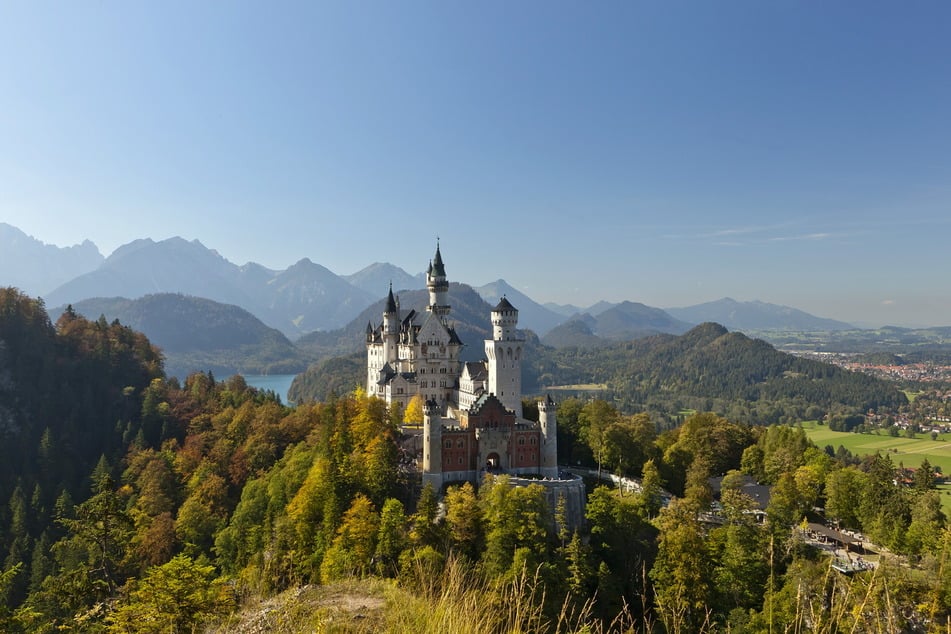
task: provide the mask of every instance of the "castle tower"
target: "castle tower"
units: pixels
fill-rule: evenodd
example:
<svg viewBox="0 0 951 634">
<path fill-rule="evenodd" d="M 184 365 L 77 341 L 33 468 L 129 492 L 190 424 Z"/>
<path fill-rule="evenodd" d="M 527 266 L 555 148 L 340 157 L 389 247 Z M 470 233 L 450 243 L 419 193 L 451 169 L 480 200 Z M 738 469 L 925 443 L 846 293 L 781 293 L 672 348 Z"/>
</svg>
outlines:
<svg viewBox="0 0 951 634">
<path fill-rule="evenodd" d="M 544 400 L 538 402 L 539 418 L 539 423 L 541 434 L 541 439 L 539 471 L 543 477 L 558 478 L 557 448 L 557 432 L 556 405 L 549 394 Z"/>
<path fill-rule="evenodd" d="M 423 485 L 430 482 L 437 493 L 442 485 L 442 420 L 440 414 L 441 408 L 435 400 L 427 400 L 423 405 L 423 458 L 422 471 Z"/>
<path fill-rule="evenodd" d="M 430 303 L 427 310 L 440 316 L 445 317 L 449 314 L 450 308 L 448 301 L 448 293 L 449 285 L 439 247 L 437 241 L 437 248 L 433 261 L 431 261 L 426 275 L 427 287 L 429 291 Z"/>
<path fill-rule="evenodd" d="M 521 394 L 521 355 L 523 342 L 519 337 L 516 328 L 518 320 L 518 310 L 503 296 L 496 307 L 492 310 L 491 317 L 493 328 L 493 339 L 485 341 L 485 350 L 488 361 L 488 379 L 486 389 L 500 400 L 506 408 L 515 412 L 518 417 L 522 417 Z"/>
<path fill-rule="evenodd" d="M 384 353 L 385 362 L 394 366 L 398 359 L 398 348 L 400 328 L 400 319 L 398 305 L 392 290 L 392 285 L 391 283 L 383 315 L 383 331 Z"/>
</svg>

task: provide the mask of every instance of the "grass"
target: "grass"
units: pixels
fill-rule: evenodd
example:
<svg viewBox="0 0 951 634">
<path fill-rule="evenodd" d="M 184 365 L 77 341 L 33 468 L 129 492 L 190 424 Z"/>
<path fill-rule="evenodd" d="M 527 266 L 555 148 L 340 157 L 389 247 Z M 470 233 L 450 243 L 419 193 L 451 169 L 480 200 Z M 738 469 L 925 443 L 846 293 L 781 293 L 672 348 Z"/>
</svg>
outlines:
<svg viewBox="0 0 951 634">
<path fill-rule="evenodd" d="M 951 443 L 947 434 L 939 435 L 937 440 L 932 440 L 930 434 L 917 434 L 913 439 L 902 436 L 894 437 L 887 434 L 864 434 L 832 431 L 811 421 L 802 424 L 809 438 L 820 448 L 831 444 L 836 450 L 840 444 L 857 456 L 871 455 L 877 452 L 888 454 L 896 465 L 900 462 L 907 467 L 917 467 L 926 457 L 933 466 L 939 466 L 944 474 L 951 474 Z"/>
<path fill-rule="evenodd" d="M 833 431 L 815 421 L 806 421 L 801 424 L 809 438 L 820 448 L 830 445 L 836 449 L 841 445 L 856 456 L 872 455 L 877 452 L 888 455 L 896 466 L 901 464 L 907 467 L 918 467 L 926 457 L 932 467 L 940 467 L 941 472 L 946 475 L 951 475 L 951 434 L 940 434 L 937 440 L 932 440 L 930 434 L 917 434 L 913 439 L 904 436 L 894 437 L 884 433 L 865 434 Z M 951 517 L 951 484 L 944 484 L 937 487 L 941 497 L 943 510 Z"/>
<path fill-rule="evenodd" d="M 599 383 L 591 383 L 587 384 L 575 384 L 556 386 L 551 386 L 545 389 L 553 391 L 606 391 L 608 388 L 607 384 Z"/>
<path fill-rule="evenodd" d="M 543 614 L 544 586 L 539 577 L 527 572 L 512 579 L 492 583 L 477 575 L 470 566 L 451 559 L 444 569 L 439 571 L 420 569 L 418 577 L 412 575 L 401 584 L 396 581 L 371 578 L 343 580 L 324 586 L 306 586 L 292 589 L 271 598 L 249 597 L 241 611 L 206 632 L 217 634 L 239 634 L 312 632 L 326 634 L 481 634 L 489 633 L 516 634 L 535 632 L 562 634 L 585 632 L 592 634 L 626 634 L 634 632 L 633 621 L 625 609 L 612 623 L 602 624 L 591 616 L 593 600 L 589 599 L 573 609 L 567 601 L 558 616 L 550 617 Z M 649 620 L 644 631 L 651 631 Z"/>
</svg>

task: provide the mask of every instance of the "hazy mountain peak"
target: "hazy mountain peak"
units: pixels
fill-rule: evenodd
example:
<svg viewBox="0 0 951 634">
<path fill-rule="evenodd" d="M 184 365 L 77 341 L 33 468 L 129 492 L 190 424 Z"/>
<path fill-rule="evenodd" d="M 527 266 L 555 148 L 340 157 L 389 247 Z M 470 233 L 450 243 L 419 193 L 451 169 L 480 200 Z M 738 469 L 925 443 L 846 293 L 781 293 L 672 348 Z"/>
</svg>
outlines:
<svg viewBox="0 0 951 634">
<path fill-rule="evenodd" d="M 474 289 L 486 302 L 493 306 L 498 303 L 504 295 L 519 312 L 519 327 L 533 331 L 540 336 L 546 333 L 566 320 L 565 316 L 555 312 L 539 304 L 501 278 L 493 282 Z"/>
<path fill-rule="evenodd" d="M 391 283 L 394 291 L 420 289 L 425 285 L 421 276 L 413 276 L 401 268 L 386 262 L 374 262 L 374 263 L 350 275 L 341 276 L 353 285 L 369 293 L 374 297 L 384 297 Z"/>
<path fill-rule="evenodd" d="M 0 223 L 0 253 L 4 254 L 0 262 L 0 285 L 16 286 L 30 295 L 45 296 L 53 289 L 78 275 L 95 269 L 103 262 L 104 258 L 95 244 L 88 240 L 74 246 L 60 247 L 45 243 L 6 223 Z"/>
<path fill-rule="evenodd" d="M 841 330 L 852 329 L 853 325 L 831 319 L 822 318 L 788 306 L 773 304 L 757 300 L 740 302 L 726 296 L 722 299 L 682 308 L 671 308 L 666 311 L 677 318 L 688 322 L 699 323 L 709 321 L 716 322 L 732 330 Z"/>
</svg>

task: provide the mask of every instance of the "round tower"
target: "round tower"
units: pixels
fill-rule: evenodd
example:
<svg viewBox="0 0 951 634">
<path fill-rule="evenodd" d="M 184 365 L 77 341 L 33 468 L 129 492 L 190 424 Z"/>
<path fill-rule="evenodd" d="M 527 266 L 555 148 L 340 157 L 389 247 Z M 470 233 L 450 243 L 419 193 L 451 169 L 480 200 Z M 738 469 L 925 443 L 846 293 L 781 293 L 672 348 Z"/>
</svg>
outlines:
<svg viewBox="0 0 951 634">
<path fill-rule="evenodd" d="M 523 342 L 519 337 L 516 329 L 518 320 L 518 310 L 503 296 L 491 313 L 491 319 L 493 326 L 493 339 L 485 340 L 485 351 L 488 362 L 488 373 L 487 390 L 498 398 L 506 408 L 515 412 L 518 417 L 522 417 L 521 394 L 521 355 Z"/>
<path fill-rule="evenodd" d="M 430 305 L 426 309 L 438 315 L 445 316 L 449 314 L 450 308 L 448 301 L 448 295 L 449 285 L 439 247 L 438 242 L 434 258 L 430 263 L 426 276 L 428 291 L 429 289 Z"/>
<path fill-rule="evenodd" d="M 426 400 L 423 405 L 423 457 L 422 472 L 423 486 L 428 482 L 432 484 L 434 490 L 438 492 L 442 485 L 442 440 L 441 435 L 442 429 L 441 410 L 436 400 Z"/>
<path fill-rule="evenodd" d="M 383 315 L 383 327 L 384 357 L 386 363 L 395 363 L 398 358 L 398 349 L 400 326 L 400 319 L 398 305 L 392 290 L 392 285 L 391 283 Z"/>
<path fill-rule="evenodd" d="M 539 424 L 541 435 L 541 439 L 539 471 L 543 477 L 558 478 L 557 448 L 557 432 L 556 405 L 549 394 L 544 400 L 538 402 L 539 418 Z"/>
<path fill-rule="evenodd" d="M 516 329 L 518 321 L 518 310 L 503 296 L 496 307 L 492 310 L 491 317 L 493 328 L 493 340 L 514 340 L 516 337 Z"/>
</svg>

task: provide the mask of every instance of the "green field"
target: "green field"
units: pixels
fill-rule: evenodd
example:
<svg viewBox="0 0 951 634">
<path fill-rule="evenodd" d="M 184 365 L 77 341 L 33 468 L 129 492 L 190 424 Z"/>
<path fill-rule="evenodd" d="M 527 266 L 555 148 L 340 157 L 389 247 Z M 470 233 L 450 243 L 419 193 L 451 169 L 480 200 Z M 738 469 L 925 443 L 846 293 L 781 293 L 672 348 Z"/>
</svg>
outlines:
<svg viewBox="0 0 951 634">
<path fill-rule="evenodd" d="M 609 388 L 606 384 L 600 383 L 591 383 L 587 384 L 576 384 L 556 386 L 550 386 L 545 389 L 555 391 L 584 391 L 588 392 L 599 391 L 605 391 Z"/>
<path fill-rule="evenodd" d="M 938 440 L 932 440 L 929 434 L 918 434 L 915 438 L 895 437 L 885 434 L 863 434 L 832 431 L 813 422 L 807 422 L 802 424 L 809 438 L 820 448 L 830 445 L 837 449 L 840 444 L 857 456 L 870 455 L 876 453 L 888 454 L 896 465 L 900 462 L 909 467 L 918 467 L 925 457 L 932 465 L 941 467 L 941 471 L 946 474 L 951 474 L 951 435 L 945 434 L 939 435 Z"/>
<path fill-rule="evenodd" d="M 930 434 L 918 434 L 915 438 L 893 437 L 886 434 L 863 434 L 833 431 L 824 426 L 817 425 L 814 421 L 801 423 L 803 428 L 812 442 L 822 449 L 828 444 L 836 449 L 841 445 L 857 456 L 871 455 L 877 452 L 888 455 L 896 466 L 918 467 L 926 457 L 932 466 L 939 467 L 943 474 L 951 476 L 951 434 L 941 434 L 937 440 L 932 440 Z M 937 487 L 942 497 L 942 506 L 946 514 L 951 515 L 951 484 L 945 484 Z"/>
</svg>

